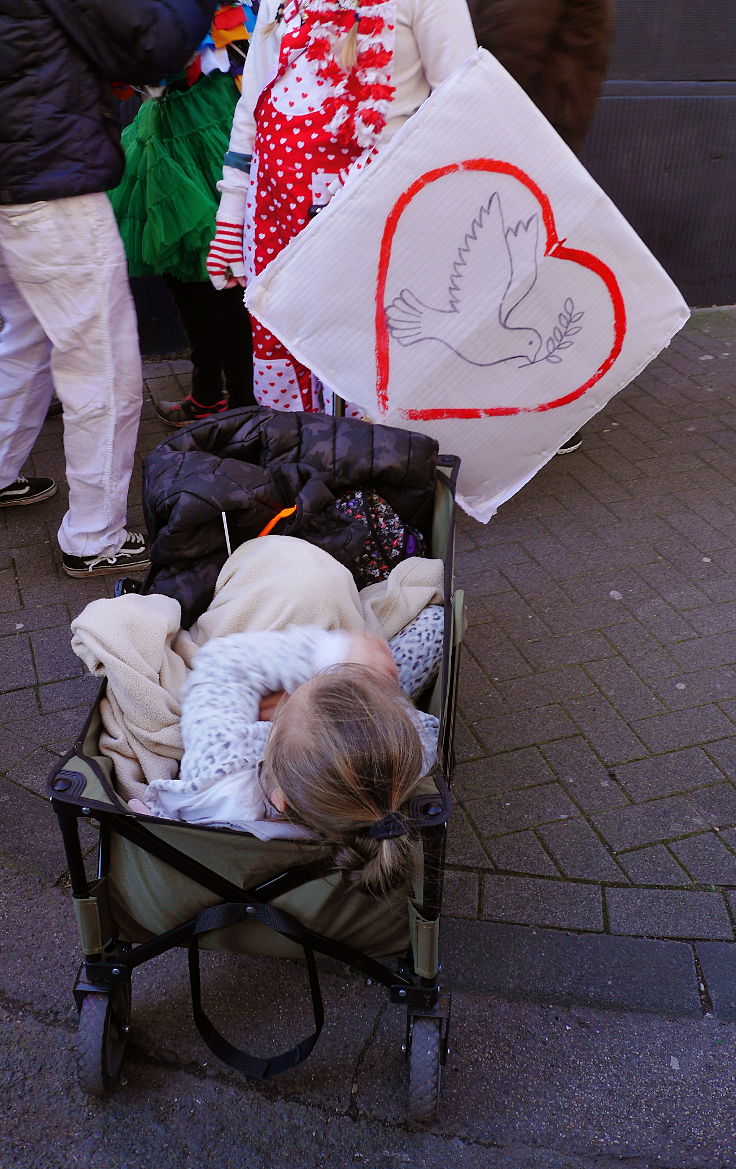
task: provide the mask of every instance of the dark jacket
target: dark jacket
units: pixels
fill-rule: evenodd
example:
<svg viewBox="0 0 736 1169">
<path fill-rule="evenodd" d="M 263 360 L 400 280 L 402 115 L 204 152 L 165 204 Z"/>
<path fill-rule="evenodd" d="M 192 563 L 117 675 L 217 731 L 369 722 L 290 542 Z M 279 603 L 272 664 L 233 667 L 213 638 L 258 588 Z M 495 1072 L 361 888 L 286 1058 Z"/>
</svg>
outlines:
<svg viewBox="0 0 736 1169">
<path fill-rule="evenodd" d="M 599 92 L 607 70 L 613 30 L 613 0 L 468 0 L 478 43 L 492 53 L 522 87 L 568 145 L 578 153 L 594 112 Z"/>
<path fill-rule="evenodd" d="M 321 547 L 351 568 L 366 533 L 364 525 L 346 517 L 334 507 L 336 498 L 355 488 L 371 486 L 393 507 L 405 523 L 430 536 L 435 492 L 437 443 L 432 438 L 413 432 L 325 415 L 281 412 L 260 407 L 239 409 L 191 425 L 156 447 L 145 460 L 143 496 L 146 520 L 152 543 L 152 568 L 146 590 L 173 596 L 182 603 L 182 625 L 187 628 L 209 605 L 219 572 L 227 557 L 222 511 L 227 515 L 231 549 L 258 535 L 281 510 L 296 505 L 296 514 L 279 521 L 273 533 L 302 537 Z"/>
<path fill-rule="evenodd" d="M 152 83 L 182 67 L 208 30 L 216 0 L 0 0 L 0 205 L 27 202 L 105 191 L 118 184 L 124 164 L 118 123 L 109 82 Z"/>
</svg>

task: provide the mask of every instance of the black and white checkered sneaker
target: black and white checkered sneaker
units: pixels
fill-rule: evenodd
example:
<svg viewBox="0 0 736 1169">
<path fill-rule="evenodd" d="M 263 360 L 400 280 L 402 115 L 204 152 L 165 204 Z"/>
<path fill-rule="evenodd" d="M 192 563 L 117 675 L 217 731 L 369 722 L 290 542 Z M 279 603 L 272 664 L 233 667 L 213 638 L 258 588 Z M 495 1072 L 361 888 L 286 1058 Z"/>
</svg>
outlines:
<svg viewBox="0 0 736 1169">
<path fill-rule="evenodd" d="M 57 493 L 57 483 L 52 478 L 33 478 L 19 477 L 18 479 L 0 490 L 0 508 L 25 506 L 46 500 Z"/>
<path fill-rule="evenodd" d="M 125 540 L 118 551 L 112 554 L 81 557 L 64 553 L 62 557 L 63 569 L 67 575 L 77 578 L 85 578 L 93 576 L 149 569 L 151 563 L 144 536 L 136 532 L 127 532 Z"/>
</svg>

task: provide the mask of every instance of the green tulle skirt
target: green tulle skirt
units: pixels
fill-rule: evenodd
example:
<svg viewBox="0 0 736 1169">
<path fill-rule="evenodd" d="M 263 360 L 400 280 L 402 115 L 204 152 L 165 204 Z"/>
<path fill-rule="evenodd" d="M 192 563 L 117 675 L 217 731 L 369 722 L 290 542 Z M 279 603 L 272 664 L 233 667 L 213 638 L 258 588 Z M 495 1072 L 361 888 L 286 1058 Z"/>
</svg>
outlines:
<svg viewBox="0 0 736 1169">
<path fill-rule="evenodd" d="M 233 115 L 239 94 L 232 77 L 218 72 L 202 78 L 190 89 L 169 91 L 163 97 L 143 102 L 133 123 L 123 131 L 122 138 L 127 163 L 121 183 L 110 194 L 132 276 L 169 273 L 183 281 L 207 280 L 205 260 L 215 229 L 215 215 L 220 198 L 215 185 L 222 175 L 223 158 L 228 148 Z"/>
</svg>

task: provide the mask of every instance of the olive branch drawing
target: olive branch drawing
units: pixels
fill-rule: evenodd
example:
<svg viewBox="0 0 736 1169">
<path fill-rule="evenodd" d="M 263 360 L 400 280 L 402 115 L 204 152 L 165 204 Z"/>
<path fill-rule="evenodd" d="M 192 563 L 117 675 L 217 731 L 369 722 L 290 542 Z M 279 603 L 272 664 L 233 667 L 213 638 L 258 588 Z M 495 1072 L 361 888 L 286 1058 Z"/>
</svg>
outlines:
<svg viewBox="0 0 736 1169">
<path fill-rule="evenodd" d="M 552 335 L 546 340 L 546 355 L 540 359 L 556 364 L 563 360 L 558 351 L 568 349 L 575 343 L 570 338 L 580 332 L 582 327 L 578 323 L 584 315 L 584 311 L 576 312 L 573 299 L 568 297 L 564 302 L 563 310 L 558 316 L 559 323 L 554 329 Z"/>
</svg>

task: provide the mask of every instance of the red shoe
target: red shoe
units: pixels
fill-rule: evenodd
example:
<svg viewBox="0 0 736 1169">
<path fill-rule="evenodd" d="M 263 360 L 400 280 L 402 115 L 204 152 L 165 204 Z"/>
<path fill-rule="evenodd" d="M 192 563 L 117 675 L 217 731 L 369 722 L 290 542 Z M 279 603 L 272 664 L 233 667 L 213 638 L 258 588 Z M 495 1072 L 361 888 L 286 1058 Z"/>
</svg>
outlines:
<svg viewBox="0 0 736 1169">
<path fill-rule="evenodd" d="M 157 415 L 167 425 L 177 428 L 183 427 L 202 419 L 224 412 L 228 407 L 227 401 L 223 399 L 211 406 L 203 406 L 196 402 L 190 394 L 180 401 L 162 401 L 154 404 L 154 408 Z"/>
</svg>

